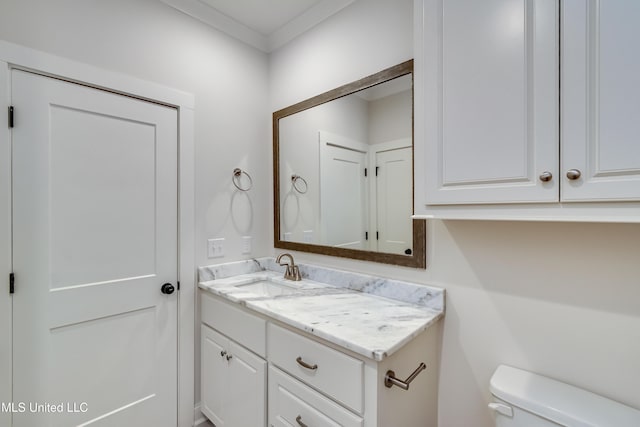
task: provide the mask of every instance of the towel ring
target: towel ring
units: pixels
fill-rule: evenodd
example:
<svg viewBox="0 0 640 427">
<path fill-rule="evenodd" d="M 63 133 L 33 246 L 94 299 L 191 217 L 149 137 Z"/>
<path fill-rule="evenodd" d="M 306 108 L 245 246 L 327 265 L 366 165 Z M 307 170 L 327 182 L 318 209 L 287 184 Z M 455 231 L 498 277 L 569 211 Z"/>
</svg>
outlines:
<svg viewBox="0 0 640 427">
<path fill-rule="evenodd" d="M 308 185 L 305 179 L 300 176 L 294 173 L 291 177 L 292 184 L 294 189 L 299 193 L 301 194 L 305 194 L 308 190 Z M 298 186 L 298 181 L 302 181 L 304 184 L 304 191 L 301 190 Z"/>
<path fill-rule="evenodd" d="M 245 171 L 244 171 L 239 168 L 235 168 L 233 172 L 233 174 L 232 181 L 235 187 L 241 191 L 245 191 L 245 192 L 251 189 L 253 185 L 252 179 L 250 175 Z M 246 175 L 246 176 L 249 180 L 249 184 L 247 188 L 242 188 L 239 181 L 242 174 Z"/>
</svg>

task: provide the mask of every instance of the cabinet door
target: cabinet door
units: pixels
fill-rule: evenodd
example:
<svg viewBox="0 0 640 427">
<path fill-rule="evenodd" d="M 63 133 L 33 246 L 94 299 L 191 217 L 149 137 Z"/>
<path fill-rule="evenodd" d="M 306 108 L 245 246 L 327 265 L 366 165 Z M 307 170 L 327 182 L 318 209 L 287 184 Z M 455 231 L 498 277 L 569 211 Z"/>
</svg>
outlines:
<svg viewBox="0 0 640 427">
<path fill-rule="evenodd" d="M 228 365 L 229 379 L 225 411 L 226 417 L 226 425 L 229 427 L 266 426 L 266 361 L 255 355 L 231 340 L 229 348 L 231 358 Z"/>
<path fill-rule="evenodd" d="M 201 412 L 210 419 L 217 427 L 228 426 L 232 425 L 226 422 L 225 414 L 227 411 L 226 405 L 227 397 L 227 385 L 229 381 L 229 375 L 228 362 L 226 359 L 229 349 L 229 340 L 209 327 L 202 325 L 201 330 Z"/>
<path fill-rule="evenodd" d="M 561 158 L 562 188 L 561 197 L 563 201 L 606 200 L 640 200 L 640 51 L 637 44 L 640 39 L 640 2 L 624 0 L 564 0 L 562 11 L 562 125 L 562 147 Z M 580 171 L 580 178 L 571 180 L 566 175 L 571 168 Z"/>
<path fill-rule="evenodd" d="M 424 173 L 427 204 L 495 203 L 522 202 L 558 202 L 558 80 L 558 2 L 550 0 L 424 0 L 422 47 L 424 76 L 424 87 L 417 93 L 424 98 L 423 118 L 416 121 L 416 126 L 423 121 L 425 128 L 417 131 L 417 135 L 424 134 L 416 144 L 426 143 Z M 546 171 L 554 177 L 545 182 L 539 178 Z"/>
</svg>

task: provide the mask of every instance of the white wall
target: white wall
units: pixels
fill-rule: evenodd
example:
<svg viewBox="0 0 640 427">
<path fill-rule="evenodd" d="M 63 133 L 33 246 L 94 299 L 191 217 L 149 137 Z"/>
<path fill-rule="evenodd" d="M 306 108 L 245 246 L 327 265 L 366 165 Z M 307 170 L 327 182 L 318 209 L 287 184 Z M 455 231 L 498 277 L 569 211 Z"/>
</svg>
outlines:
<svg viewBox="0 0 640 427">
<path fill-rule="evenodd" d="M 413 115 L 412 108 L 413 103 L 411 90 L 401 92 L 370 102 L 369 107 L 368 131 L 369 137 L 368 144 L 377 144 L 412 137 L 412 119 Z"/>
<path fill-rule="evenodd" d="M 270 156 L 269 120 L 267 111 L 268 81 L 267 56 L 155 0 L 90 0 L 84 1 L 62 0 L 0 0 L 0 39 L 179 89 L 195 95 L 196 262 L 198 266 L 249 257 L 241 254 L 241 235 L 253 235 L 253 253 L 261 255 L 270 250 L 272 239 L 264 212 L 271 209 L 270 182 L 260 177 L 270 176 L 270 165 L 263 160 Z M 249 193 L 239 193 L 232 184 L 231 177 L 234 167 L 241 167 L 254 177 L 254 187 Z M 213 260 L 206 259 L 206 238 L 224 237 L 226 241 L 226 258 Z M 196 400 L 199 400 L 199 328 L 196 328 Z"/>
<path fill-rule="evenodd" d="M 70 0 L 0 0 L 0 38 L 8 41 L 155 82 L 195 94 L 195 118 L 197 205 L 196 209 L 197 265 L 212 264 L 206 257 L 206 238 L 225 236 L 228 256 L 224 260 L 240 259 L 241 235 L 253 234 L 255 253 L 262 253 L 269 246 L 270 236 L 266 236 L 266 222 L 260 213 L 271 204 L 265 193 L 268 183 L 255 178 L 253 191 L 238 196 L 231 182 L 232 170 L 239 166 L 255 177 L 267 176 L 269 167 L 263 160 L 269 152 L 268 117 L 265 113 L 267 102 L 267 56 L 155 0 L 74 1 Z"/>
<path fill-rule="evenodd" d="M 447 289 L 447 308 L 442 339 L 439 397 L 439 427 L 493 427 L 493 418 L 486 406 L 489 401 L 488 381 L 497 364 L 504 363 L 535 371 L 599 393 L 640 409 L 640 364 L 640 224 L 553 223 L 470 221 L 434 221 L 428 222 L 427 269 L 423 271 L 303 253 L 294 253 L 296 260 L 441 286 Z M 272 111 L 413 57 L 412 46 L 412 1 L 371 0 L 356 2 L 328 21 L 271 55 L 271 101 Z"/>
<path fill-rule="evenodd" d="M 290 105 L 369 75 L 412 58 L 412 15 L 411 2 L 404 0 L 359 0 L 270 55 L 270 93 L 271 111 L 275 111 Z"/>
</svg>

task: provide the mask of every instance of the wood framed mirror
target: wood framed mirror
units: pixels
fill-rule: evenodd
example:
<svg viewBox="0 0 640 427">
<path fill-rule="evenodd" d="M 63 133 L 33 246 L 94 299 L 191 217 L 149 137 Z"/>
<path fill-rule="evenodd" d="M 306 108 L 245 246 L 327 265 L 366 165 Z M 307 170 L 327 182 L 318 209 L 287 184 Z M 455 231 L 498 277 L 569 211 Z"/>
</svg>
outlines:
<svg viewBox="0 0 640 427">
<path fill-rule="evenodd" d="M 322 254 L 418 268 L 426 268 L 426 220 L 412 219 L 413 209 L 413 59 L 282 109 L 273 113 L 274 203 L 274 244 L 276 248 Z"/>
</svg>

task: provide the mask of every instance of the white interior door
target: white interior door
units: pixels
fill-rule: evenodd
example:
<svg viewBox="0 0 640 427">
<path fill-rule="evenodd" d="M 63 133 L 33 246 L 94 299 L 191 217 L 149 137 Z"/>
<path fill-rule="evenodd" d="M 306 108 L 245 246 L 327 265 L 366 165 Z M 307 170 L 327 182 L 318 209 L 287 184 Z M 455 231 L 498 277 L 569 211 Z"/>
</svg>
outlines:
<svg viewBox="0 0 640 427">
<path fill-rule="evenodd" d="M 412 151 L 410 147 L 375 152 L 377 170 L 376 175 L 376 210 L 378 238 L 378 251 L 388 253 L 408 255 L 407 250 L 412 251 L 413 239 L 412 221 L 411 217 L 413 205 L 412 194 L 413 186 Z"/>
<path fill-rule="evenodd" d="M 177 113 L 174 109 L 22 71 L 12 71 L 12 101 L 17 115 L 13 135 L 13 249 L 16 280 L 13 329 L 14 351 L 13 402 L 58 406 L 55 411 L 28 407 L 24 413 L 14 413 L 13 426 L 175 426 L 177 422 L 177 295 L 160 293 L 164 282 L 177 283 Z"/>
<path fill-rule="evenodd" d="M 368 152 L 356 143 L 349 143 L 343 138 L 320 132 L 320 229 L 322 238 L 321 243 L 325 245 L 354 249 L 366 249 L 365 233 L 368 229 L 367 200 L 365 177 L 365 171 Z"/>
</svg>

